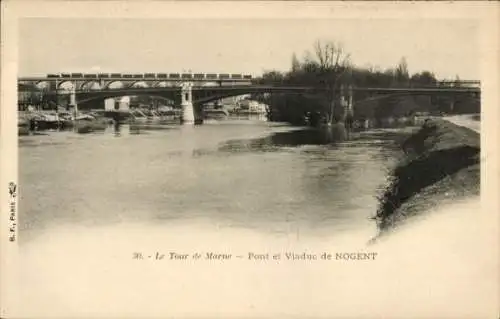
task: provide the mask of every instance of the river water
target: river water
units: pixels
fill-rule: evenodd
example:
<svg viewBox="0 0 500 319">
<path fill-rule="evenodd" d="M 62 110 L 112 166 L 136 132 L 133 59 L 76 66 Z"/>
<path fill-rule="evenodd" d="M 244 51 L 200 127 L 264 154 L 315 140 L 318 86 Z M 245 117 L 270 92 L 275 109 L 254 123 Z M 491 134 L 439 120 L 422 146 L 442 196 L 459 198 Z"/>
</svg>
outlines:
<svg viewBox="0 0 500 319">
<path fill-rule="evenodd" d="M 498 224 L 478 215 L 477 199 L 470 204 L 448 208 L 448 212 L 399 233 L 395 240 L 368 246 L 367 242 L 375 233 L 375 224 L 371 219 L 377 208 L 376 197 L 399 153 L 395 140 L 403 129 L 381 129 L 352 134 L 349 141 L 338 143 L 331 134 L 267 122 L 227 121 L 207 123 L 201 126 L 113 126 L 96 133 L 48 132 L 44 135 L 22 136 L 19 140 L 20 203 L 19 261 L 15 265 L 16 275 L 11 275 L 11 311 L 21 317 L 74 318 L 133 317 L 148 318 L 181 317 L 203 318 L 276 317 L 367 318 L 378 312 L 401 318 L 412 316 L 458 318 L 465 314 L 492 314 L 498 290 L 488 273 L 494 273 L 497 266 L 495 255 L 476 247 L 490 247 L 495 233 L 486 229 Z M 287 254 L 357 253 L 361 251 L 377 253 L 377 260 L 299 260 L 246 258 L 248 255 Z M 203 254 L 210 252 L 243 256 L 227 260 L 168 259 L 171 253 L 192 255 L 196 252 Z M 134 260 L 136 253 L 144 253 L 144 260 Z M 462 300 L 459 307 L 448 307 L 456 300 Z M 158 255 L 166 255 L 165 260 L 155 260 Z"/>
<path fill-rule="evenodd" d="M 354 134 L 349 142 L 335 143 L 333 137 L 319 131 L 290 127 L 285 125 L 260 121 L 214 121 L 197 127 L 166 125 L 124 125 L 89 134 L 77 134 L 73 132 L 49 132 L 39 135 L 21 137 L 19 142 L 20 180 L 22 186 L 20 206 L 20 241 L 28 241 L 55 226 L 74 225 L 93 226 L 116 225 L 121 223 L 182 224 L 187 225 L 201 221 L 218 229 L 225 228 L 247 229 L 287 236 L 318 236 L 374 226 L 370 218 L 376 210 L 376 197 L 394 160 L 397 150 L 392 139 L 384 137 L 383 129 Z"/>
</svg>

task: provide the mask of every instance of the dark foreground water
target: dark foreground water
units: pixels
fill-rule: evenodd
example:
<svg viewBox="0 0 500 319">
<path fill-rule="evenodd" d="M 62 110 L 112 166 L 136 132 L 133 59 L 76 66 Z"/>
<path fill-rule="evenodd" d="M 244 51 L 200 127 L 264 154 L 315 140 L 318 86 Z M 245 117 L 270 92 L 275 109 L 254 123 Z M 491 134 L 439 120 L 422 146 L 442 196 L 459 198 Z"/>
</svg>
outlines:
<svg viewBox="0 0 500 319">
<path fill-rule="evenodd" d="M 202 221 L 219 228 L 240 228 L 291 236 L 333 234 L 358 228 L 374 226 L 370 218 L 376 210 L 376 197 L 394 160 L 395 142 L 386 136 L 388 131 L 376 130 L 353 134 L 349 142 L 335 143 L 335 137 L 323 132 L 258 121 L 213 122 L 200 126 L 124 125 L 89 134 L 78 134 L 74 132 L 46 132 L 42 135 L 21 137 L 19 142 L 20 182 L 22 186 L 20 206 L 20 239 L 24 242 L 43 232 L 50 232 L 53 226 L 76 225 L 93 226 L 126 223 L 172 224 L 179 223 L 187 225 Z"/>
</svg>

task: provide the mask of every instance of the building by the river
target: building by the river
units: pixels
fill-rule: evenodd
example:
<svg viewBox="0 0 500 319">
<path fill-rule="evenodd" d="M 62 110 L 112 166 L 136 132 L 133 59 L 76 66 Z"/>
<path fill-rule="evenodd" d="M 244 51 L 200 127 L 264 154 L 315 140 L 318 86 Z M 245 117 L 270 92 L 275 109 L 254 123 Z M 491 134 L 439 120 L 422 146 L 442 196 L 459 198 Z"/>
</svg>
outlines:
<svg viewBox="0 0 500 319">
<path fill-rule="evenodd" d="M 265 114 L 267 109 L 266 105 L 253 100 L 239 100 L 237 104 L 237 111 L 243 113 L 260 114 Z"/>
</svg>

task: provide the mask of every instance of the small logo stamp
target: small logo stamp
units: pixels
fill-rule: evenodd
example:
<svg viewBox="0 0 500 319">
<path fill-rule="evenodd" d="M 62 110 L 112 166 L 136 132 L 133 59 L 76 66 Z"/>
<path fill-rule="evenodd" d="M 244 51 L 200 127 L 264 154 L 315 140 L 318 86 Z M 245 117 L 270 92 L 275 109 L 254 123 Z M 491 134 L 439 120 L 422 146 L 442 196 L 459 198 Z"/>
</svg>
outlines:
<svg viewBox="0 0 500 319">
<path fill-rule="evenodd" d="M 16 241 L 17 227 L 17 220 L 16 216 L 17 212 L 17 186 L 14 182 L 10 182 L 8 186 L 9 198 L 9 241 L 12 242 Z"/>
<path fill-rule="evenodd" d="M 15 183 L 11 182 L 9 184 L 9 192 L 10 196 L 14 196 L 14 198 L 16 193 L 17 187 L 17 185 Z"/>
</svg>

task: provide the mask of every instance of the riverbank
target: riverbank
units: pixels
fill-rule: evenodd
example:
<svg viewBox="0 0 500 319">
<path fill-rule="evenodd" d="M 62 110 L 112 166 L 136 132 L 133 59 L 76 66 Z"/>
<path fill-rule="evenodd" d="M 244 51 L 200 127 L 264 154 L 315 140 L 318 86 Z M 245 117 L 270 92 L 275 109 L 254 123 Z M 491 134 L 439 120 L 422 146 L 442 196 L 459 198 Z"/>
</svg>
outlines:
<svg viewBox="0 0 500 319">
<path fill-rule="evenodd" d="M 462 115 L 454 115 L 446 116 L 445 119 L 450 122 L 459 126 L 463 126 L 468 128 L 478 133 L 480 133 L 481 125 L 480 118 L 480 114 L 464 114 Z"/>
<path fill-rule="evenodd" d="M 456 201 L 480 194 L 480 135 L 472 130 L 441 119 L 433 119 L 426 122 L 419 130 L 404 141 L 401 145 L 404 156 L 389 178 L 388 186 L 379 199 L 380 203 L 375 217 L 380 231 L 383 233 L 396 227 L 414 216 L 424 214 L 439 204 Z"/>
</svg>

